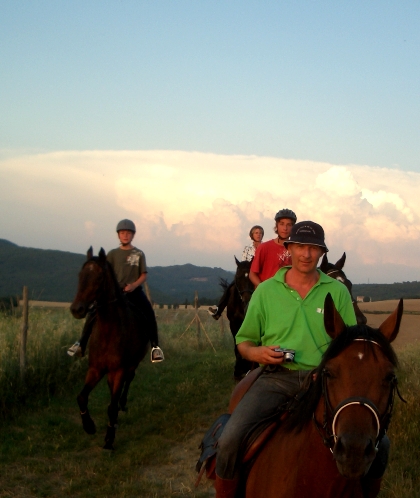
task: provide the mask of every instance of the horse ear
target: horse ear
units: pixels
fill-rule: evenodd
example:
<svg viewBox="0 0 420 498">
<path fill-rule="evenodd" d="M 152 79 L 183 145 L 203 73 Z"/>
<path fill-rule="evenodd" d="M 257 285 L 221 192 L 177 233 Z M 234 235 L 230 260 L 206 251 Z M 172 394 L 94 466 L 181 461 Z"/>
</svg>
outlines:
<svg viewBox="0 0 420 498">
<path fill-rule="evenodd" d="M 101 246 L 101 248 L 98 254 L 100 260 L 105 260 L 106 258 L 106 254 L 103 248 Z"/>
<path fill-rule="evenodd" d="M 237 266 L 239 266 L 240 263 L 236 257 L 237 256 L 234 256 L 235 260 Z"/>
<path fill-rule="evenodd" d="M 328 266 L 328 261 L 327 254 L 325 253 L 322 259 L 321 266 L 320 264 L 320 269 L 323 273 L 327 274 Z"/>
<path fill-rule="evenodd" d="M 335 267 L 340 270 L 343 268 L 346 260 L 346 253 L 344 252 L 341 258 L 335 263 Z"/>
<path fill-rule="evenodd" d="M 383 322 L 379 328 L 379 331 L 387 338 L 390 343 L 397 337 L 403 313 L 403 301 L 404 300 L 400 299 L 397 307 L 391 315 Z"/>
<path fill-rule="evenodd" d="M 341 316 L 336 309 L 334 302 L 330 293 L 328 293 L 325 299 L 324 306 L 324 324 L 327 334 L 333 339 L 343 332 L 345 328 L 345 324 Z"/>
<path fill-rule="evenodd" d="M 88 260 L 92 259 L 93 255 L 93 250 L 91 245 L 87 252 L 87 260 Z"/>
</svg>

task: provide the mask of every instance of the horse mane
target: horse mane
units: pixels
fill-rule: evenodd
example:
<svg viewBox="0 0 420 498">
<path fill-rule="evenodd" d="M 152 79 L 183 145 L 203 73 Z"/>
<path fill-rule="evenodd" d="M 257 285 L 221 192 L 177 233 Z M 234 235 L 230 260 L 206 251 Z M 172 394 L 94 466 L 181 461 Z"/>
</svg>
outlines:
<svg viewBox="0 0 420 498">
<path fill-rule="evenodd" d="M 227 279 L 221 278 L 220 277 L 220 281 L 219 283 L 221 287 L 222 287 L 225 292 L 227 289 L 231 284 L 232 283 L 229 283 Z"/>
<path fill-rule="evenodd" d="M 356 325 L 348 327 L 332 341 L 323 356 L 320 365 L 310 374 L 316 374 L 316 380 L 312 381 L 307 392 L 303 397 L 295 410 L 291 411 L 290 415 L 286 420 L 283 425 L 287 431 L 295 431 L 300 432 L 308 422 L 310 422 L 321 397 L 322 393 L 322 373 L 327 362 L 336 357 L 356 339 L 364 339 L 378 343 L 382 351 L 386 357 L 394 367 L 398 367 L 398 360 L 393 348 L 389 342 L 378 329 L 374 329 L 366 325 Z M 370 347 L 372 352 L 375 354 L 375 345 L 370 342 L 365 342 L 365 347 Z"/>
</svg>

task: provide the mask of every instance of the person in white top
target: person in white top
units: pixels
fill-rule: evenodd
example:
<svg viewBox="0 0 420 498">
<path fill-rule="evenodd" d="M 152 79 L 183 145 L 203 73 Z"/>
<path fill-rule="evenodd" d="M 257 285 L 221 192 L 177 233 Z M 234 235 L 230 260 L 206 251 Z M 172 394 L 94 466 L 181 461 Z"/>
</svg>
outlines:
<svg viewBox="0 0 420 498">
<path fill-rule="evenodd" d="M 242 261 L 251 261 L 255 254 L 257 247 L 261 244 L 264 234 L 264 230 L 260 225 L 256 225 L 251 228 L 249 233 L 252 243 L 244 248 L 242 255 Z"/>
<path fill-rule="evenodd" d="M 244 248 L 242 255 L 242 261 L 249 261 L 251 262 L 255 254 L 256 249 L 261 243 L 262 239 L 264 235 L 264 229 L 258 225 L 254 225 L 250 230 L 249 235 L 253 243 Z M 223 312 L 223 311 L 227 305 L 233 283 L 233 281 L 227 289 L 226 289 L 217 306 L 209 307 L 208 312 L 215 320 L 218 320 Z"/>
</svg>

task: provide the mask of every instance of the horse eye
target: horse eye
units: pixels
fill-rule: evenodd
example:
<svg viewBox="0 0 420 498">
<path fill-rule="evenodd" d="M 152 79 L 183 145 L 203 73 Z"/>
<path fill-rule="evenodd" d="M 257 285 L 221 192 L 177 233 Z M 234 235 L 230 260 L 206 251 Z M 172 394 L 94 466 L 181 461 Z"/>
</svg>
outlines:
<svg viewBox="0 0 420 498">
<path fill-rule="evenodd" d="M 327 378 L 332 378 L 332 375 L 330 371 L 326 369 L 323 370 L 323 375 Z"/>
<path fill-rule="evenodd" d="M 386 376 L 384 380 L 386 383 L 390 383 L 394 382 L 395 378 L 395 374 L 394 373 L 390 373 L 387 375 Z"/>
</svg>

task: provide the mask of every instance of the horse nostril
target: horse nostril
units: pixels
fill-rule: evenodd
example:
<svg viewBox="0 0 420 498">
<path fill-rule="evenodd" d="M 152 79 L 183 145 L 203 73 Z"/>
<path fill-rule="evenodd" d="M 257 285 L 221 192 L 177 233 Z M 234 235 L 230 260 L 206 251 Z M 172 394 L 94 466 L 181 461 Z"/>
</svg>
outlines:
<svg viewBox="0 0 420 498">
<path fill-rule="evenodd" d="M 374 454 L 377 452 L 377 448 L 374 445 L 373 441 L 371 440 L 370 439 L 365 449 L 365 456 L 369 457 L 370 456 L 371 456 L 373 452 Z"/>
<path fill-rule="evenodd" d="M 73 315 L 73 316 L 77 317 L 83 315 L 84 311 L 84 306 L 81 304 L 73 304 L 70 306 L 70 310 Z"/>
</svg>

